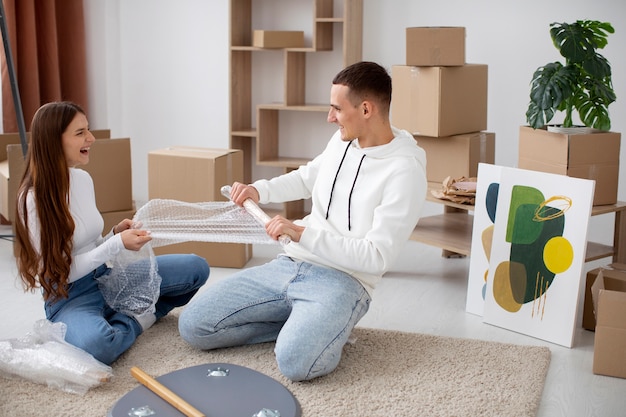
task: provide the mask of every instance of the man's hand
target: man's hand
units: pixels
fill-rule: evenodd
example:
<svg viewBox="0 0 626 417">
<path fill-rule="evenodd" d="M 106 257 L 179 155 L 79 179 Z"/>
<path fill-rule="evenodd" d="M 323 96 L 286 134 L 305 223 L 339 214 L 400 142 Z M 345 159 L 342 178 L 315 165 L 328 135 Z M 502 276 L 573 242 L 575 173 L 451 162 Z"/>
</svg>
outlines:
<svg viewBox="0 0 626 417">
<path fill-rule="evenodd" d="M 243 202 L 249 198 L 256 204 L 258 204 L 260 198 L 257 190 L 252 186 L 237 182 L 234 182 L 231 188 L 230 197 L 233 202 L 239 206 L 243 206 Z"/>
<path fill-rule="evenodd" d="M 274 217 L 265 225 L 267 234 L 274 240 L 278 240 L 281 235 L 286 235 L 290 237 L 292 242 L 299 242 L 301 236 L 305 229 L 305 227 L 299 226 L 295 224 L 289 220 L 281 216 L 278 215 Z"/>
</svg>

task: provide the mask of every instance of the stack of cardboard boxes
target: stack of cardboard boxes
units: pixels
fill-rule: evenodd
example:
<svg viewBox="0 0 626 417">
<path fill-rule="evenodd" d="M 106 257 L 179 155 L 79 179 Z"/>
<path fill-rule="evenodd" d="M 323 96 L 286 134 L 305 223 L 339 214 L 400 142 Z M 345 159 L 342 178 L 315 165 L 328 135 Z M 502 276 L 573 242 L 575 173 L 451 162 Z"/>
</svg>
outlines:
<svg viewBox="0 0 626 417">
<path fill-rule="evenodd" d="M 427 154 L 427 179 L 431 182 L 441 182 L 447 177 L 476 177 L 479 162 L 495 163 L 495 134 L 483 131 L 487 128 L 487 90 L 488 66 L 483 64 L 466 64 L 465 59 L 465 27 L 414 27 L 406 29 L 406 65 L 396 65 L 392 67 L 393 91 L 391 117 L 393 125 L 411 132 Z"/>
</svg>

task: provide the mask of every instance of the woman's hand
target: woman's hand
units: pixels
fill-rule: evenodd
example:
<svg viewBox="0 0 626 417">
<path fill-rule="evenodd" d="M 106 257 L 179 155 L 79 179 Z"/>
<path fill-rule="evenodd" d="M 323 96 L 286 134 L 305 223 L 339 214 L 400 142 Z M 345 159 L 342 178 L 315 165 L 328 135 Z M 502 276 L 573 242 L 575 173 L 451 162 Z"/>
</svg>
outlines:
<svg viewBox="0 0 626 417">
<path fill-rule="evenodd" d="M 132 220 L 128 219 L 124 219 L 118 224 L 113 228 L 113 233 L 116 234 L 123 232 L 123 231 L 131 228 L 133 224 Z"/>
<path fill-rule="evenodd" d="M 149 231 L 129 228 L 121 232 L 121 238 L 125 248 L 128 250 L 138 251 L 148 242 L 153 238 L 150 235 Z"/>
</svg>

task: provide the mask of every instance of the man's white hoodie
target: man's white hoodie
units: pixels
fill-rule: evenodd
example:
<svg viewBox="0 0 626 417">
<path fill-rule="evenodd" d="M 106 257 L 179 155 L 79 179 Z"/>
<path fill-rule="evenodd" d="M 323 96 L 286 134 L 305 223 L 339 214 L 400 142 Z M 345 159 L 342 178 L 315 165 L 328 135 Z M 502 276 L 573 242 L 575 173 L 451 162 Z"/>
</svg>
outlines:
<svg viewBox="0 0 626 417">
<path fill-rule="evenodd" d="M 292 242 L 284 248 L 286 255 L 296 259 L 341 270 L 358 279 L 370 293 L 382 277 L 393 265 L 401 248 L 408 240 L 417 223 L 427 193 L 426 166 L 426 156 L 410 133 L 392 127 L 395 138 L 389 144 L 361 149 L 358 139 L 348 142 L 342 140 L 339 130 L 334 134 L 323 152 L 312 161 L 296 170 L 270 180 L 259 180 L 252 184 L 258 191 L 261 203 L 275 203 L 312 198 L 311 214 L 294 223 L 306 227 L 299 242 Z"/>
</svg>

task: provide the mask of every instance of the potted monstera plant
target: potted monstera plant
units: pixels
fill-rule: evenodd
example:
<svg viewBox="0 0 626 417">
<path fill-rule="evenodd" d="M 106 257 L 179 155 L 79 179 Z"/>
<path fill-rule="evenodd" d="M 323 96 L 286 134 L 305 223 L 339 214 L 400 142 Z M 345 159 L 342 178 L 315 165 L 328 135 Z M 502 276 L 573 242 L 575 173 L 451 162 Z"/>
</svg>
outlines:
<svg viewBox="0 0 626 417">
<path fill-rule="evenodd" d="M 529 169 L 595 180 L 594 205 L 614 204 L 617 199 L 621 134 L 610 131 L 611 125 L 608 107 L 616 98 L 612 82 L 611 67 L 608 60 L 597 51 L 607 46 L 609 34 L 615 33 L 611 23 L 592 20 L 578 20 L 573 23 L 551 23 L 550 34 L 554 45 L 565 60 L 552 62 L 540 67 L 535 71 L 531 82 L 530 101 L 526 114 L 528 125 L 520 127 L 518 168 Z M 557 113 L 565 116 L 562 124 L 551 130 L 547 125 Z M 578 124 L 577 115 L 584 130 L 570 130 Z"/>
<path fill-rule="evenodd" d="M 562 126 L 568 128 L 574 125 L 574 110 L 578 113 L 581 122 L 588 127 L 606 131 L 610 130 L 611 124 L 608 107 L 616 98 L 612 83 L 611 66 L 607 59 L 597 51 L 607 45 L 608 34 L 615 33 L 611 23 L 592 20 L 579 20 L 573 23 L 551 23 L 550 34 L 554 45 L 565 60 L 564 64 L 558 61 L 552 62 L 540 67 L 535 71 L 531 82 L 530 101 L 526 115 L 529 125 L 534 128 L 540 128 L 550 122 L 556 112 L 563 111 L 565 115 Z"/>
</svg>

